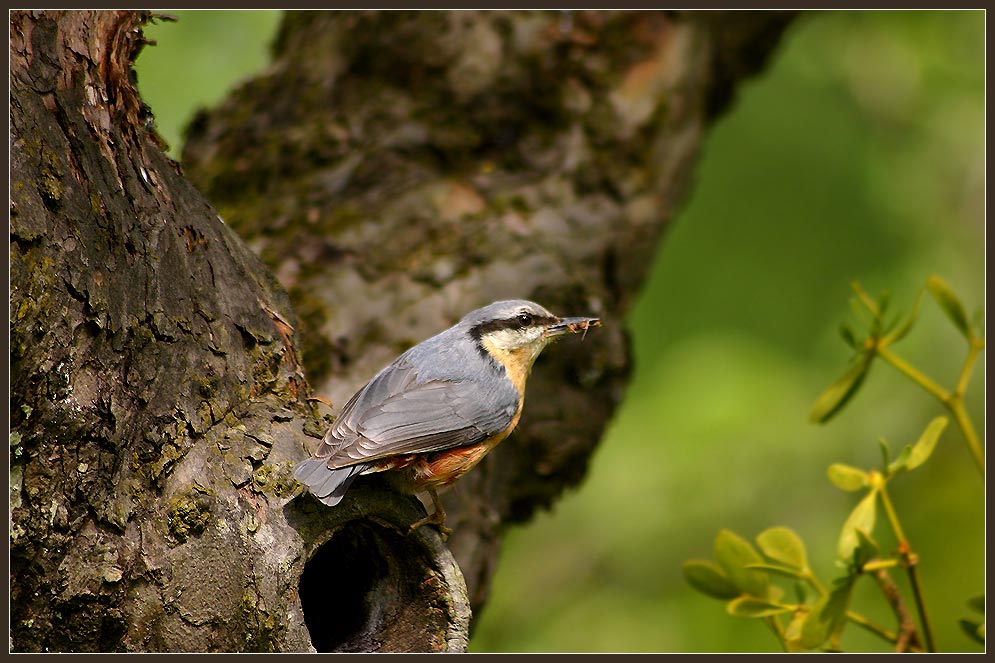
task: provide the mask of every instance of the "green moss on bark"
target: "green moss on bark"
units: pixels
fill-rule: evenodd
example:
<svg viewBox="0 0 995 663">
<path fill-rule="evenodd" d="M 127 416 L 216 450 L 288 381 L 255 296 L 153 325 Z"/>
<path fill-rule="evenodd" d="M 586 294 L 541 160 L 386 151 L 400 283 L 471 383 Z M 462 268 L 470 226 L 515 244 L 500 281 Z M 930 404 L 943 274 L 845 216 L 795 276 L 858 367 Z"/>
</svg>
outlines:
<svg viewBox="0 0 995 663">
<path fill-rule="evenodd" d="M 186 492 L 169 501 L 167 510 L 168 518 L 168 530 L 180 543 L 185 542 L 189 537 L 203 533 L 211 520 L 211 503 L 214 492 L 196 484 Z"/>
</svg>

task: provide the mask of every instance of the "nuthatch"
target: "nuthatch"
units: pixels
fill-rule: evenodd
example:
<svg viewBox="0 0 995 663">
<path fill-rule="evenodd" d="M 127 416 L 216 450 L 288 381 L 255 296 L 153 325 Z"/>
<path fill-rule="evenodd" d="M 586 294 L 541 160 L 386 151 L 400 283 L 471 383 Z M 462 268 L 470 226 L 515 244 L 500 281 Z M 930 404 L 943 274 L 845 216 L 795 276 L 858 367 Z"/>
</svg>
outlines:
<svg viewBox="0 0 995 663">
<path fill-rule="evenodd" d="M 411 525 L 410 532 L 425 524 L 435 524 L 446 535 L 444 510 L 435 489 L 453 483 L 472 468 L 516 427 L 522 411 L 527 378 L 538 355 L 551 341 L 568 332 L 579 332 L 600 324 L 599 319 L 582 317 L 560 318 L 536 303 L 522 300 L 499 301 L 469 313 L 454 326 L 410 348 L 383 369 L 348 401 L 311 458 L 297 464 L 293 473 L 323 504 L 337 505 L 357 475 L 382 472 L 395 489 L 412 494 L 426 490 L 432 498 L 435 512 Z"/>
</svg>

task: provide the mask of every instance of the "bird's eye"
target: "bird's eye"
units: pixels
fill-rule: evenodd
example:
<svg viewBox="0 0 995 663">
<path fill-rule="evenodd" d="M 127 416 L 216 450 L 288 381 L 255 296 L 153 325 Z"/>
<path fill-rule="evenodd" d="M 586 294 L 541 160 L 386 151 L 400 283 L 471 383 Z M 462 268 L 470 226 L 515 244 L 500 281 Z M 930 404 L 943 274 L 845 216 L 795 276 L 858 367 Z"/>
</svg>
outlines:
<svg viewBox="0 0 995 663">
<path fill-rule="evenodd" d="M 523 312 L 517 315 L 517 320 L 524 326 L 529 326 L 533 321 L 533 316 L 529 313 Z"/>
</svg>

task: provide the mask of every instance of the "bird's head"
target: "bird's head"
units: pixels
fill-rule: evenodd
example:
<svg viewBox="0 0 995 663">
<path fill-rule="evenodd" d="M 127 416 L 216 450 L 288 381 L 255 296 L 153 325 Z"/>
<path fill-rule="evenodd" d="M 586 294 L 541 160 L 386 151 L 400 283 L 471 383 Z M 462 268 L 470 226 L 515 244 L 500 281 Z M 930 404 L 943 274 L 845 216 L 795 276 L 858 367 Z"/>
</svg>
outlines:
<svg viewBox="0 0 995 663">
<path fill-rule="evenodd" d="M 509 300 L 496 302 L 468 314 L 461 322 L 465 324 L 481 352 L 486 353 L 504 365 L 514 382 L 516 375 L 528 373 L 536 358 L 550 342 L 567 333 L 586 331 L 589 327 L 601 325 L 599 318 L 577 317 L 560 318 L 538 304 L 525 300 Z"/>
</svg>

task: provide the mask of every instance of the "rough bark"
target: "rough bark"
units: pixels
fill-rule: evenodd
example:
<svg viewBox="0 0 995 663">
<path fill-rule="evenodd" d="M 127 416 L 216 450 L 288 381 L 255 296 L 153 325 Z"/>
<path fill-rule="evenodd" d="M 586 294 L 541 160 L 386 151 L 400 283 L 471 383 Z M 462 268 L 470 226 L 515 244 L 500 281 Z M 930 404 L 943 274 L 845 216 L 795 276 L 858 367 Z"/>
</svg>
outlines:
<svg viewBox="0 0 995 663">
<path fill-rule="evenodd" d="M 352 615 L 325 629 L 325 645 L 339 649 L 464 650 L 469 615 L 463 581 L 449 552 L 431 529 L 405 539 L 391 530 L 419 517 L 419 505 L 382 491 L 360 501 L 365 509 L 320 510 L 300 499 L 289 471 L 310 437 L 320 436 L 325 422 L 315 413 L 300 366 L 289 299 L 270 273 L 163 154 L 145 128 L 145 115 L 131 80 L 131 64 L 142 43 L 140 25 L 148 15 L 129 12 L 14 13 L 11 18 L 11 571 L 12 647 L 15 651 L 218 650 L 305 650 L 312 646 L 296 590 L 307 559 L 336 532 L 340 561 L 354 559 L 362 543 L 363 582 L 343 580 L 350 568 L 323 569 L 311 583 L 340 583 L 335 607 Z M 311 620 L 321 616 L 325 608 L 312 600 Z"/>
<path fill-rule="evenodd" d="M 691 16 L 650 13 L 457 12 L 288 14 L 269 70 L 195 123 L 183 167 L 213 208 L 162 153 L 130 74 L 148 14 L 135 12 L 19 12 L 11 14 L 11 625 L 14 651 L 464 650 L 470 616 L 464 573 L 475 605 L 482 604 L 504 526 L 526 519 L 582 479 L 591 452 L 621 396 L 631 361 L 621 319 L 638 290 L 661 231 L 683 196 L 703 132 L 739 78 L 759 66 L 786 20 L 780 14 Z M 535 368 L 521 428 L 444 498 L 456 531 L 446 547 L 431 527 L 403 537 L 398 531 L 424 512 L 417 501 L 365 481 L 332 510 L 301 493 L 289 470 L 321 436 L 329 410 L 314 399 L 306 377 L 338 406 L 396 352 L 448 325 L 470 309 L 504 296 L 530 297 L 560 313 L 600 315 L 606 326 L 550 350 Z"/>
<path fill-rule="evenodd" d="M 304 366 L 314 388 L 338 407 L 396 353 L 455 322 L 463 313 L 499 298 L 531 298 L 562 315 L 594 315 L 604 318 L 604 327 L 545 351 L 533 371 L 523 417 L 516 432 L 443 497 L 455 534 L 448 541 L 467 579 L 473 607 L 483 604 L 503 531 L 509 523 L 525 521 L 583 479 L 590 456 L 623 393 L 631 362 L 623 321 L 654 255 L 658 237 L 684 198 L 704 131 L 731 99 L 734 85 L 765 62 L 790 16 L 781 13 L 497 12 L 347 12 L 287 14 L 276 41 L 272 66 L 192 123 L 182 161 L 186 173 L 269 265 L 288 290 L 301 323 Z"/>
</svg>

